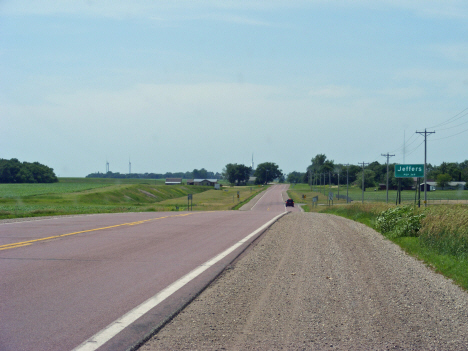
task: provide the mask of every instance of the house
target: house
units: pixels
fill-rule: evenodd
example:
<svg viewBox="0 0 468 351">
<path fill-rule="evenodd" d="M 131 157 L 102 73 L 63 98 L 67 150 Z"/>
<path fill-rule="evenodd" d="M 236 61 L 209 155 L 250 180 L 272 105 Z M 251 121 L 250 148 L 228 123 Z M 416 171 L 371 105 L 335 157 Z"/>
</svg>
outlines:
<svg viewBox="0 0 468 351">
<path fill-rule="evenodd" d="M 453 190 L 461 190 L 465 189 L 466 185 L 466 182 L 464 181 L 454 181 L 452 182 L 448 182 L 448 189 Z"/>
<path fill-rule="evenodd" d="M 182 178 L 166 178 L 165 185 L 173 185 L 182 184 Z"/>
<path fill-rule="evenodd" d="M 446 186 L 443 188 L 438 186 L 437 182 L 433 181 L 427 181 L 428 187 L 427 186 L 427 191 L 441 190 L 462 190 L 466 187 L 466 182 L 462 181 L 456 181 L 448 182 Z M 421 186 L 421 191 L 424 191 L 424 183 L 422 183 Z"/>
<path fill-rule="evenodd" d="M 248 185 L 252 185 L 255 184 L 257 177 L 255 177 L 251 176 L 247 182 Z"/>
<path fill-rule="evenodd" d="M 433 181 L 427 181 L 426 190 L 428 191 L 432 191 L 436 190 L 436 187 L 437 183 Z M 425 183 L 421 183 L 420 186 L 420 191 L 424 191 L 425 187 Z"/>
<path fill-rule="evenodd" d="M 187 184 L 190 185 L 209 186 L 216 186 L 214 185 L 218 184 L 218 179 L 189 179 L 188 181 L 187 179 Z"/>
</svg>

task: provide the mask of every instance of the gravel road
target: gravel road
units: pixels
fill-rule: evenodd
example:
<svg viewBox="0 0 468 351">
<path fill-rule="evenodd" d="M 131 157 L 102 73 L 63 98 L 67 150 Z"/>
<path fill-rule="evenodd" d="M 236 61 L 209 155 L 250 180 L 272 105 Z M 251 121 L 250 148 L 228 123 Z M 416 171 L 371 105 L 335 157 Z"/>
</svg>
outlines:
<svg viewBox="0 0 468 351">
<path fill-rule="evenodd" d="M 364 225 L 332 215 L 296 212 L 285 216 L 267 231 L 260 240 L 231 266 L 195 300 L 142 347 L 139 351 L 168 350 L 348 350 L 468 350 L 468 294 L 440 275 L 434 273 L 420 262 L 406 255 L 395 245 Z"/>
</svg>

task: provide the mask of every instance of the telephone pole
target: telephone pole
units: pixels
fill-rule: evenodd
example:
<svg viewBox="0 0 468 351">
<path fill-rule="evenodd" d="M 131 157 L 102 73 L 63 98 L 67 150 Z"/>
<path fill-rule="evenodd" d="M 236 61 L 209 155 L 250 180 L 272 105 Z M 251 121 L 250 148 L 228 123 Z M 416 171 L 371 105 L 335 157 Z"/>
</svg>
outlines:
<svg viewBox="0 0 468 351">
<path fill-rule="evenodd" d="M 347 167 L 347 184 L 346 191 L 347 189 L 346 195 L 347 193 L 346 198 L 346 203 L 348 203 L 348 193 L 349 177 L 349 164 L 345 164 L 347 165 L 342 165 Z"/>
<path fill-rule="evenodd" d="M 424 134 L 425 151 L 424 154 L 424 203 L 426 208 L 427 206 L 427 135 L 433 134 L 436 132 L 427 132 L 427 129 L 425 129 L 424 132 L 420 132 L 416 131 L 416 133 L 422 135 Z"/>
<path fill-rule="evenodd" d="M 381 156 L 387 157 L 387 171 L 386 188 L 386 203 L 388 203 L 388 199 L 389 181 L 389 158 L 394 156 L 396 155 L 390 155 L 388 152 L 385 156 L 385 154 L 381 154 Z"/>
<path fill-rule="evenodd" d="M 365 163 L 363 162 L 361 163 L 357 163 L 361 165 L 362 165 L 362 174 L 363 172 L 362 177 L 362 203 L 364 203 L 364 195 L 365 187 L 364 183 L 365 185 L 364 178 L 364 167 L 367 165 L 369 165 L 369 163 Z"/>
</svg>

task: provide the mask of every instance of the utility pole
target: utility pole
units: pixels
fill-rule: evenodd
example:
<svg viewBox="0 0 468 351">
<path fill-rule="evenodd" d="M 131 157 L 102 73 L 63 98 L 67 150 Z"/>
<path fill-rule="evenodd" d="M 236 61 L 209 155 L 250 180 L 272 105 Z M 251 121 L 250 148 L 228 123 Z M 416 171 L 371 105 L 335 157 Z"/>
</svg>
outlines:
<svg viewBox="0 0 468 351">
<path fill-rule="evenodd" d="M 416 131 L 417 134 L 424 135 L 425 150 L 424 157 L 424 203 L 426 208 L 427 206 L 427 135 L 433 134 L 436 132 L 427 132 L 427 130 L 426 128 L 424 132 L 420 132 Z"/>
<path fill-rule="evenodd" d="M 339 190 L 340 182 L 339 184 L 340 178 L 340 169 L 338 169 L 337 172 L 338 177 L 337 181 L 338 185 L 338 201 L 339 199 Z"/>
<path fill-rule="evenodd" d="M 349 177 L 349 164 L 345 164 L 347 165 L 343 165 L 347 167 L 347 185 L 346 189 L 347 189 L 346 201 L 348 204 L 348 193 Z"/>
<path fill-rule="evenodd" d="M 390 155 L 388 152 L 385 156 L 385 154 L 381 154 L 381 156 L 387 157 L 387 171 L 386 188 L 386 203 L 388 203 L 388 199 L 389 181 L 389 158 L 394 156 L 396 155 Z"/>
<path fill-rule="evenodd" d="M 365 185 L 364 178 L 364 167 L 370 163 L 365 163 L 363 162 L 358 164 L 362 165 L 362 174 L 363 172 L 362 177 L 362 203 L 364 203 L 364 191 L 365 187 L 364 183 Z"/>
</svg>

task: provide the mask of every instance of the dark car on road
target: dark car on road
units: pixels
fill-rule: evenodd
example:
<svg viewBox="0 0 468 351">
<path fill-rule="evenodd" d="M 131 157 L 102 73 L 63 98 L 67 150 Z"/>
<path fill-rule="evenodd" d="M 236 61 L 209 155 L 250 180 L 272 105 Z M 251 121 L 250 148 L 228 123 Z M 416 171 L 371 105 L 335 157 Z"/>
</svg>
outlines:
<svg viewBox="0 0 468 351">
<path fill-rule="evenodd" d="M 289 206 L 294 207 L 294 201 L 292 199 L 288 199 L 286 202 L 285 206 L 287 207 Z"/>
</svg>

